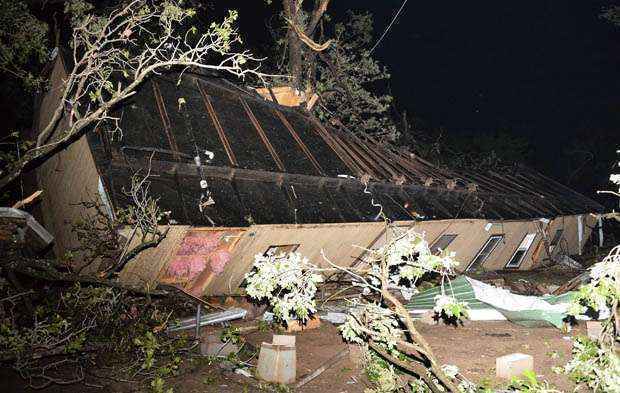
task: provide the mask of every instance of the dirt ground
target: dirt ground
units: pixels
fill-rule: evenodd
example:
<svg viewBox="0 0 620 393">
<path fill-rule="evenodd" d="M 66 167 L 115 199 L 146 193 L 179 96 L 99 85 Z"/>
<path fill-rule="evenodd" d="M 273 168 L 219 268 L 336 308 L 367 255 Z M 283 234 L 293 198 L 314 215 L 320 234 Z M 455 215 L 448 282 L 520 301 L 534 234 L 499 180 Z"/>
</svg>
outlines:
<svg viewBox="0 0 620 393">
<path fill-rule="evenodd" d="M 565 364 L 570 357 L 571 343 L 566 337 L 571 335 L 584 333 L 582 327 L 578 327 L 568 336 L 554 328 L 528 328 L 519 326 L 509 322 L 470 322 L 458 327 L 440 324 L 435 326 L 417 324 L 420 331 L 427 339 L 441 363 L 448 363 L 457 365 L 464 375 L 472 381 L 498 387 L 505 382 L 495 378 L 495 358 L 514 352 L 530 354 L 534 357 L 535 369 L 541 380 L 547 380 L 558 389 L 567 392 L 572 391 L 574 386 L 567 378 L 552 372 L 552 368 Z M 328 323 L 323 323 L 320 328 L 295 334 L 297 342 L 297 375 L 299 379 L 319 367 L 346 347 L 339 334 L 336 327 Z M 250 392 L 276 390 L 273 386 L 261 385 L 255 380 L 229 372 L 218 370 L 205 374 L 204 370 L 184 377 L 173 384 L 175 392 Z M 361 367 L 349 357 L 345 358 L 322 374 L 322 375 L 296 391 L 300 392 L 343 393 L 363 392 L 369 385 Z M 258 332 L 247 336 L 248 343 L 258 348 L 261 342 L 271 342 L 273 332 L 262 333 Z"/>
<path fill-rule="evenodd" d="M 570 392 L 574 387 L 566 377 L 553 373 L 552 368 L 566 363 L 570 355 L 571 343 L 560 330 L 553 328 L 524 328 L 509 322 L 466 322 L 464 326 L 455 327 L 442 324 L 433 326 L 417 323 L 418 329 L 428 340 L 440 362 L 457 365 L 467 378 L 475 382 L 498 387 L 504 382 L 495 379 L 495 357 L 517 352 L 529 354 L 534 357 L 535 369 L 540 378 L 547 380 L 560 390 Z M 344 358 L 321 375 L 301 388 L 287 390 L 260 382 L 255 379 L 234 373 L 234 368 L 227 369 L 219 363 L 199 362 L 180 376 L 168 381 L 165 387 L 172 387 L 176 393 L 210 392 L 279 392 L 286 391 L 332 393 L 346 393 L 362 392 L 369 386 L 362 367 L 350 357 Z M 347 347 L 335 326 L 324 321 L 319 328 L 296 333 L 297 363 L 297 374 L 298 380 L 314 370 Z M 144 386 L 102 380 L 94 382 L 102 387 L 74 386 L 58 386 L 43 390 L 47 392 L 129 392 L 144 391 Z M 253 332 L 245 336 L 249 347 L 259 348 L 262 342 L 271 342 L 273 332 Z M 23 392 L 19 380 L 2 372 L 0 376 L 5 385 L 0 391 Z M 570 335 L 583 334 L 583 327 L 577 326 Z M 255 364 L 257 359 L 252 357 L 247 362 Z"/>
</svg>

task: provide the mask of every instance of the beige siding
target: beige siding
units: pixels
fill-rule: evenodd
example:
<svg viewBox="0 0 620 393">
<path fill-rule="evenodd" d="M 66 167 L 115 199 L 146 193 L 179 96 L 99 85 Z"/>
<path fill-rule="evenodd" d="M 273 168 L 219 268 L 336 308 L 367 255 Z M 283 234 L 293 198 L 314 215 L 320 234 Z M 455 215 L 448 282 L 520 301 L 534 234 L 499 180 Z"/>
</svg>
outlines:
<svg viewBox="0 0 620 393">
<path fill-rule="evenodd" d="M 332 262 L 341 266 L 349 266 L 355 263 L 369 245 L 375 242 L 385 229 L 385 223 L 347 223 L 345 224 L 277 225 L 257 225 L 250 228 L 236 246 L 232 260 L 226 266 L 221 276 L 223 279 L 213 281 L 206 290 L 206 294 L 212 295 L 229 293 L 237 291 L 245 275 L 251 268 L 255 255 L 264 253 L 270 246 L 281 245 L 299 244 L 297 251 L 319 266 L 328 266 L 321 254 L 321 250 L 324 250 L 325 254 Z"/>
<path fill-rule="evenodd" d="M 44 191 L 42 205 L 42 213 L 45 227 L 55 236 L 55 252 L 60 256 L 79 245 L 78 239 L 72 231 L 72 225 L 87 213 L 79 204 L 84 201 L 99 201 L 98 185 L 99 177 L 92 155 L 85 136 L 64 150 L 49 159 L 37 171 L 37 178 L 40 189 Z"/>
<path fill-rule="evenodd" d="M 166 265 L 171 261 L 181 244 L 183 239 L 190 228 L 189 226 L 174 225 L 170 227 L 167 235 L 157 247 L 147 249 L 136 256 L 133 260 L 129 261 L 119 275 L 119 280 L 125 284 L 138 287 L 151 288 L 155 288 L 157 281 Z M 140 243 L 137 237 L 131 242 L 130 249 L 136 246 Z M 131 231 L 129 229 L 126 234 L 128 237 Z M 165 228 L 160 229 L 165 231 Z"/>
<path fill-rule="evenodd" d="M 49 79 L 50 88 L 41 100 L 37 122 L 40 130 L 42 130 L 48 123 L 51 119 L 54 112 L 63 94 L 63 85 L 66 74 L 64 66 L 62 61 L 61 56 L 57 56 L 52 68 Z"/>
<path fill-rule="evenodd" d="M 71 230 L 71 224 L 78 220 L 86 213 L 82 207 L 77 204 L 83 201 L 99 201 L 98 185 L 99 177 L 86 137 L 83 137 L 48 160 L 37 169 L 37 180 L 39 188 L 44 191 L 42 205 L 42 213 L 44 225 L 55 238 L 54 250 L 58 256 L 80 245 L 76 236 Z M 60 55 L 54 64 L 50 77 L 51 88 L 42 99 L 38 122 L 40 130 L 49 122 L 58 103 L 61 98 L 63 81 L 66 75 Z M 67 125 L 62 119 L 55 130 L 61 130 Z"/>
</svg>

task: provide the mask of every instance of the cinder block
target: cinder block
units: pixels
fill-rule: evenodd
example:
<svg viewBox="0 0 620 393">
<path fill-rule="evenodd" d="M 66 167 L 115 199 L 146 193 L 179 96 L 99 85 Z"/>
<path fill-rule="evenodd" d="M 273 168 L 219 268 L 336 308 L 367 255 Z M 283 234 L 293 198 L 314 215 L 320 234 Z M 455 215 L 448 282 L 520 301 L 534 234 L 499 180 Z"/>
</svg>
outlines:
<svg viewBox="0 0 620 393">
<path fill-rule="evenodd" d="M 596 341 L 600 340 L 601 335 L 603 331 L 603 323 L 600 321 L 586 321 L 586 326 L 587 334 L 589 338 Z"/>
<path fill-rule="evenodd" d="M 296 343 L 296 338 L 295 336 L 285 335 L 273 335 L 272 344 L 275 345 L 281 345 L 294 347 Z"/>
<path fill-rule="evenodd" d="M 511 354 L 496 358 L 496 377 L 508 379 L 520 376 L 527 370 L 534 371 L 534 361 L 532 356 L 530 355 L 518 353 Z"/>
</svg>

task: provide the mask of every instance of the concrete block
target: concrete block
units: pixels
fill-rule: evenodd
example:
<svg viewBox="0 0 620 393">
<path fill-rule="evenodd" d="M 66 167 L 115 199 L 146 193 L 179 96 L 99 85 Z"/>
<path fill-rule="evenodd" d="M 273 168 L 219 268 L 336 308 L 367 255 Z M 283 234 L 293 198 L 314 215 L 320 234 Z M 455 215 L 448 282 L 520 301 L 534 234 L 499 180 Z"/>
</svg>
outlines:
<svg viewBox="0 0 620 393">
<path fill-rule="evenodd" d="M 239 351 L 238 346 L 229 342 L 225 343 L 220 340 L 219 335 L 210 334 L 202 339 L 200 346 L 200 351 L 203 356 L 220 356 L 225 357 L 232 353 L 235 353 Z"/>
<path fill-rule="evenodd" d="M 296 343 L 296 338 L 295 336 L 287 335 L 273 335 L 272 344 L 275 345 L 279 345 L 290 346 L 294 347 Z"/>
<path fill-rule="evenodd" d="M 516 376 L 517 377 L 522 376 L 523 372 L 528 370 L 533 371 L 534 369 L 534 361 L 532 356 L 530 355 L 518 353 L 511 354 L 496 358 L 496 376 L 499 378 L 509 379 Z"/>
<path fill-rule="evenodd" d="M 295 346 L 285 345 L 284 343 L 294 342 L 295 336 L 282 336 L 274 335 L 274 343 L 262 343 L 260 351 L 256 370 L 258 378 L 270 382 L 282 384 L 290 384 L 295 382 L 296 374 L 296 350 Z M 278 342 L 284 344 L 276 344 L 276 340 Z"/>
<path fill-rule="evenodd" d="M 587 334 L 589 338 L 596 341 L 600 340 L 602 332 L 603 332 L 603 325 L 602 321 L 586 321 L 586 326 Z"/>
</svg>

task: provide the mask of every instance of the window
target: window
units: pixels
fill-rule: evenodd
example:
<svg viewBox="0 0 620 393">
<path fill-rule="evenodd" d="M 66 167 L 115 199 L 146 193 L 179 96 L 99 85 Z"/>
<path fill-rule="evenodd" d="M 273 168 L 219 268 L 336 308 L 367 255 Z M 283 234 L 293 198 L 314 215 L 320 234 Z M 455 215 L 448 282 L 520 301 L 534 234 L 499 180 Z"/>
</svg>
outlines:
<svg viewBox="0 0 620 393">
<path fill-rule="evenodd" d="M 562 237 L 564 229 L 557 229 L 551 242 L 549 248 L 550 248 L 550 252 L 553 252 L 554 248 L 558 245 Z"/>
<path fill-rule="evenodd" d="M 439 254 L 439 253 L 447 248 L 453 241 L 457 236 L 456 234 L 444 234 L 439 237 L 433 244 L 430 249 L 432 254 L 435 255 Z"/>
<path fill-rule="evenodd" d="M 528 233 L 523 239 L 519 246 L 508 263 L 506 264 L 506 268 L 518 268 L 527 252 L 532 244 L 536 236 L 536 233 Z"/>
<path fill-rule="evenodd" d="M 503 239 L 503 235 L 493 235 L 489 237 L 489 238 L 473 260 L 470 264 L 466 271 L 474 270 L 482 266 L 482 265 L 497 246 Z"/>
<path fill-rule="evenodd" d="M 299 244 L 292 244 L 288 245 L 273 245 L 271 246 L 265 251 L 263 255 L 267 256 L 272 254 L 278 257 L 279 256 L 283 256 L 288 253 L 295 252 L 299 246 Z"/>
</svg>

